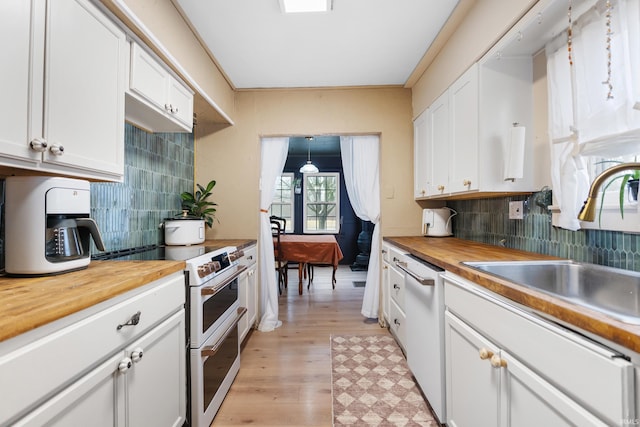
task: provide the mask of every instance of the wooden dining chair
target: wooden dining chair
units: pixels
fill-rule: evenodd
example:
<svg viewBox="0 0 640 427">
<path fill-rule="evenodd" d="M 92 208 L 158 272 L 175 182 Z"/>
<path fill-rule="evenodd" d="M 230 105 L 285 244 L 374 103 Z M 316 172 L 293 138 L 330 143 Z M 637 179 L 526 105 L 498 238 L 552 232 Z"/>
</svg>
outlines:
<svg viewBox="0 0 640 427">
<path fill-rule="evenodd" d="M 280 221 L 278 217 L 271 216 L 270 219 L 274 248 L 275 268 L 278 274 L 278 279 L 279 293 L 282 294 L 282 289 L 287 287 L 287 283 L 288 279 L 286 261 L 282 258 L 281 242 L 280 237 L 284 232 L 284 228 L 287 224 Z"/>
</svg>

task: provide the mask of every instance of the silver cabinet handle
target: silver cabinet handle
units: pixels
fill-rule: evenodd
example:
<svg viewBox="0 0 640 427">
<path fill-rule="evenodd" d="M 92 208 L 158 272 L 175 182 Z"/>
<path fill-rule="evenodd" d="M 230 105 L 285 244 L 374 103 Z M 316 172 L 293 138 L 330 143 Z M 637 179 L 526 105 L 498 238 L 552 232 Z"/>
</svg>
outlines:
<svg viewBox="0 0 640 427">
<path fill-rule="evenodd" d="M 406 273 L 417 281 L 422 285 L 427 286 L 435 286 L 435 282 L 434 279 L 426 278 L 421 277 L 416 274 L 408 269 L 407 263 L 405 262 L 395 261 L 395 265 Z"/>
<path fill-rule="evenodd" d="M 141 315 L 141 311 L 139 311 L 132 315 L 131 318 L 125 323 L 117 325 L 117 330 L 121 329 L 125 326 L 134 326 L 139 324 Z"/>
</svg>

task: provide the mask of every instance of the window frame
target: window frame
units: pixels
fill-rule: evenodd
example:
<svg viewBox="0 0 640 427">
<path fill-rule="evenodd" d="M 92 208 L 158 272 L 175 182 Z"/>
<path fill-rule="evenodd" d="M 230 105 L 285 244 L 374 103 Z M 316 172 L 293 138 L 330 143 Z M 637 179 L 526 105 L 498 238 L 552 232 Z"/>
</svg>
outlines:
<svg viewBox="0 0 640 427">
<path fill-rule="evenodd" d="M 303 233 L 308 234 L 338 234 L 340 231 L 340 192 L 341 184 L 339 172 L 321 172 L 317 173 L 313 173 L 303 174 L 303 190 L 302 188 L 303 204 L 302 213 Z M 309 230 L 307 224 L 308 204 L 318 204 L 318 201 L 309 201 L 307 195 L 307 185 L 308 187 L 307 178 L 310 177 L 316 177 L 318 176 L 333 177 L 336 181 L 336 190 L 335 201 L 330 203 L 328 202 L 325 203 L 335 205 L 335 211 L 336 225 L 335 229 L 327 230 Z"/>
<path fill-rule="evenodd" d="M 294 187 L 296 178 L 294 172 L 284 172 L 276 177 L 276 183 L 275 190 L 276 192 L 282 188 L 281 184 L 278 184 L 278 181 L 282 182 L 282 177 L 287 177 L 291 179 L 291 194 L 290 203 L 283 203 L 274 199 L 269 207 L 269 211 L 270 215 L 274 215 L 273 210 L 274 205 L 284 206 L 288 205 L 290 210 L 291 214 L 290 218 L 279 214 L 275 216 L 282 217 L 286 219 L 286 228 L 283 233 L 293 233 L 295 224 L 295 192 Z M 279 210 L 282 212 L 282 209 Z"/>
</svg>

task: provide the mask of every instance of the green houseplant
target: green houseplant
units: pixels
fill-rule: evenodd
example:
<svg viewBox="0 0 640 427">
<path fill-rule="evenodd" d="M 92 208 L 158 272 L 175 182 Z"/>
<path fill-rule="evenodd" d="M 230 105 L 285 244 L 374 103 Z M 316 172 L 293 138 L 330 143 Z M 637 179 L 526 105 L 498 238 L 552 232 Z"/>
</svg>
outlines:
<svg viewBox="0 0 640 427">
<path fill-rule="evenodd" d="M 197 186 L 198 190 L 194 194 L 189 192 L 184 192 L 181 194 L 182 204 L 182 209 L 187 211 L 188 214 L 199 217 L 204 219 L 208 227 L 211 228 L 215 217 L 216 208 L 217 204 L 207 200 L 212 195 L 212 190 L 216 184 L 216 180 L 212 180 L 204 187 L 198 183 Z"/>
<path fill-rule="evenodd" d="M 625 196 L 628 187 L 631 192 L 633 200 L 637 200 L 638 188 L 638 183 L 640 179 L 640 170 L 633 170 L 621 175 L 619 175 L 614 177 L 604 185 L 601 196 L 599 213 L 598 217 L 600 225 L 601 221 L 601 217 L 605 194 L 607 190 L 612 184 L 618 180 L 621 180 L 619 188 L 619 198 L 618 196 L 620 214 L 622 219 L 624 219 L 624 206 Z M 598 163 L 623 163 L 618 161 L 604 161 Z"/>
</svg>

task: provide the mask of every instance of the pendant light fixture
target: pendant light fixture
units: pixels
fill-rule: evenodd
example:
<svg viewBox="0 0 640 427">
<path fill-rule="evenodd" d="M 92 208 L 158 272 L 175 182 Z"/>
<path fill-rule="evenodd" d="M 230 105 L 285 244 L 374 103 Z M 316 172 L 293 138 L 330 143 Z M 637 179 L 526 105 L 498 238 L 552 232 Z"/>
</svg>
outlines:
<svg viewBox="0 0 640 427">
<path fill-rule="evenodd" d="M 313 137 L 304 137 L 307 139 L 308 145 L 308 159 L 306 163 L 300 168 L 299 172 L 304 174 L 309 173 L 318 173 L 319 169 L 314 165 L 312 163 L 310 159 L 310 143 L 312 139 L 313 141 Z"/>
</svg>

